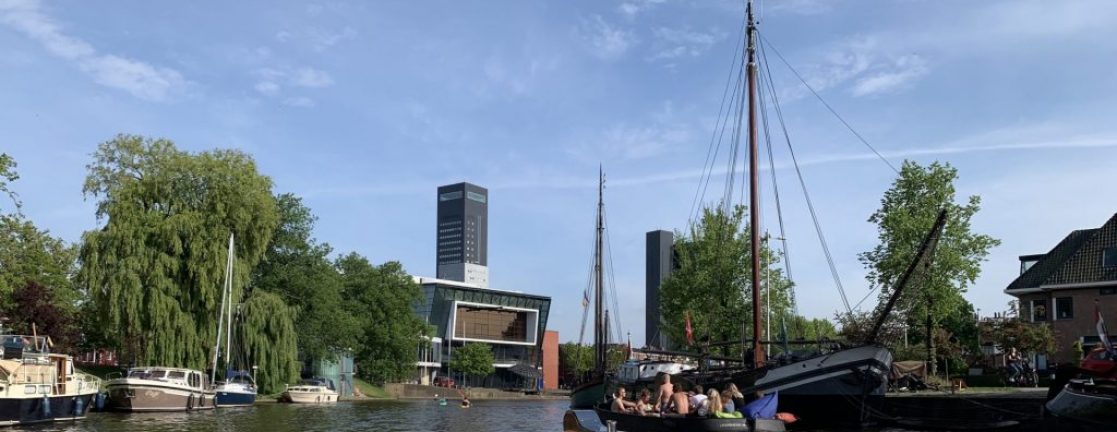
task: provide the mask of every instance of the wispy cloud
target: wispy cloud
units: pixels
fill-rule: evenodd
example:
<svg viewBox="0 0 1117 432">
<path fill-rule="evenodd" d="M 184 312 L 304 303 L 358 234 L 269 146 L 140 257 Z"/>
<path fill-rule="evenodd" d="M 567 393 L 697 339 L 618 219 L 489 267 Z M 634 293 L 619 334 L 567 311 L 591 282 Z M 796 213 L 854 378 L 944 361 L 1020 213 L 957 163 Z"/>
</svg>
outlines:
<svg viewBox="0 0 1117 432">
<path fill-rule="evenodd" d="M 836 0 L 780 0 L 768 2 L 764 6 L 768 8 L 768 11 L 775 13 L 787 13 L 805 15 L 813 15 L 826 13 L 831 11 L 834 7 Z"/>
<path fill-rule="evenodd" d="M 583 39 L 589 43 L 589 48 L 594 55 L 605 60 L 613 60 L 621 57 L 633 46 L 638 42 L 632 31 L 620 28 L 609 23 L 599 15 L 594 15 L 583 21 L 579 28 L 579 32 Z"/>
<path fill-rule="evenodd" d="M 309 67 L 293 68 L 286 68 L 281 69 L 273 68 L 261 68 L 254 71 L 258 81 L 252 86 L 259 94 L 270 97 L 279 97 L 283 92 L 284 86 L 289 87 L 309 89 L 315 89 L 328 87 L 334 84 L 333 78 L 325 71 Z M 308 108 L 314 106 L 313 100 L 304 96 L 283 98 L 281 102 L 285 105 Z"/>
<path fill-rule="evenodd" d="M 315 106 L 314 101 L 309 98 L 305 97 L 294 97 L 292 98 L 287 98 L 283 100 L 283 104 L 288 106 L 306 108 L 310 108 Z"/>
<path fill-rule="evenodd" d="M 0 0 L 0 22 L 24 34 L 43 45 L 53 55 L 75 63 L 79 69 L 91 76 L 98 84 L 125 91 L 139 98 L 152 101 L 166 101 L 185 92 L 189 84 L 182 74 L 171 68 L 157 66 L 141 61 L 113 54 L 102 54 L 86 41 L 65 33 L 62 26 L 42 10 L 40 2 L 36 0 Z"/>
<path fill-rule="evenodd" d="M 323 52 L 342 42 L 353 39 L 357 36 L 357 31 L 351 27 L 346 26 L 339 31 L 314 27 L 298 30 L 282 30 L 276 33 L 274 37 L 277 42 L 284 43 L 290 43 L 301 44 L 308 47 L 317 52 Z"/>
<path fill-rule="evenodd" d="M 717 42 L 723 39 L 726 35 L 714 29 L 708 32 L 697 31 L 686 28 L 678 28 L 658 27 L 654 31 L 656 49 L 649 59 L 653 60 L 672 60 L 682 57 L 697 57 L 705 53 Z"/>
<path fill-rule="evenodd" d="M 851 92 L 856 96 L 863 96 L 877 94 L 892 91 L 903 87 L 926 74 L 928 69 L 925 61 L 919 55 L 908 55 L 896 59 L 892 67 L 882 67 L 869 75 L 859 78 Z"/>
<path fill-rule="evenodd" d="M 638 14 L 647 10 L 657 5 L 665 3 L 666 0 L 630 0 L 621 3 L 618 7 L 618 12 L 629 19 L 635 18 Z"/>
</svg>

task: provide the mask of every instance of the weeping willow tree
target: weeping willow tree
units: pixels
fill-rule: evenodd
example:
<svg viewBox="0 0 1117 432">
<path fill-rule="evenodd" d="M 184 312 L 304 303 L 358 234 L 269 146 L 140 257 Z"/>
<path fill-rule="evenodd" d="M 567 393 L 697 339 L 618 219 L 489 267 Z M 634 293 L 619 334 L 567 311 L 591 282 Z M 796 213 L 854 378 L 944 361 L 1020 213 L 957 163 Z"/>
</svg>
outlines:
<svg viewBox="0 0 1117 432">
<path fill-rule="evenodd" d="M 254 365 L 258 367 L 257 384 L 263 394 L 275 393 L 282 389 L 284 384 L 297 380 L 300 366 L 297 356 L 297 343 L 294 312 L 278 295 L 263 291 L 255 290 L 249 294 L 241 309 L 238 326 L 234 338 L 239 348 L 239 355 L 245 365 Z"/>
<path fill-rule="evenodd" d="M 89 166 L 83 192 L 97 199 L 96 216 L 104 225 L 83 235 L 79 277 L 89 293 L 101 329 L 114 338 L 120 348 L 137 363 L 196 368 L 206 367 L 216 340 L 217 310 L 221 297 L 229 233 L 236 235 L 236 258 L 233 299 L 241 299 L 251 270 L 263 255 L 278 220 L 270 179 L 258 173 L 252 157 L 235 150 L 219 150 L 196 153 L 181 152 L 170 140 L 121 135 L 99 146 Z M 272 319 L 290 318 L 278 312 Z"/>
</svg>

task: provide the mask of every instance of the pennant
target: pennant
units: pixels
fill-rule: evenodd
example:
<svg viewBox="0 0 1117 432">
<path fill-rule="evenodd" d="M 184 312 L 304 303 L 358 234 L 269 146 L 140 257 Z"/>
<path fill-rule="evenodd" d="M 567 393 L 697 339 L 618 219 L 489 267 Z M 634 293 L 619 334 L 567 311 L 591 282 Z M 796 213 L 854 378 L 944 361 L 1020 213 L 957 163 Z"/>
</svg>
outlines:
<svg viewBox="0 0 1117 432">
<path fill-rule="evenodd" d="M 689 346 L 694 344 L 693 331 L 691 320 L 691 316 L 688 310 L 685 314 L 685 328 L 686 338 Z"/>
<path fill-rule="evenodd" d="M 1114 348 L 1109 338 L 1108 332 L 1105 326 L 1104 320 L 1100 312 L 1100 308 L 1097 301 L 1095 299 L 1096 328 L 1100 341 L 1108 353 L 1114 353 Z"/>
<path fill-rule="evenodd" d="M 589 289 L 587 288 L 584 292 L 584 294 L 582 300 L 582 305 L 583 309 L 588 307 L 590 302 L 589 293 Z"/>
</svg>

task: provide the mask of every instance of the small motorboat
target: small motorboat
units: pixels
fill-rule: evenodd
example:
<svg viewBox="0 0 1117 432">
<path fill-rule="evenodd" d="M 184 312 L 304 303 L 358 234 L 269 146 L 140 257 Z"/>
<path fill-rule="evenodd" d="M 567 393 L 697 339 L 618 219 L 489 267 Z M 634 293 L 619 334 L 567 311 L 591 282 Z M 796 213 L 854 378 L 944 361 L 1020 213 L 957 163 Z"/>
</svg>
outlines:
<svg viewBox="0 0 1117 432">
<path fill-rule="evenodd" d="M 306 404 L 318 404 L 337 403 L 339 394 L 334 388 L 332 382 L 321 378 L 303 379 L 298 385 L 292 386 L 288 386 L 283 394 L 279 397 L 279 402 Z"/>
<path fill-rule="evenodd" d="M 100 379 L 76 370 L 71 356 L 50 352 L 51 342 L 45 336 L 29 335 L 2 335 L 0 339 L 0 426 L 20 425 L 65 420 L 83 419 L 94 404 L 100 385 Z"/>
<path fill-rule="evenodd" d="M 126 376 L 109 380 L 106 384 L 109 408 L 122 411 L 177 411 L 206 410 L 215 408 L 213 389 L 209 386 L 207 377 L 200 371 L 189 369 L 165 367 L 137 367 L 129 369 Z"/>
<path fill-rule="evenodd" d="M 235 407 L 252 406 L 255 402 L 257 394 L 257 388 L 250 374 L 244 371 L 228 371 L 226 380 L 218 384 L 215 388 L 216 407 Z"/>
<path fill-rule="evenodd" d="M 1117 423 L 1117 381 L 1109 379 L 1082 378 L 1070 380 L 1054 397 L 1046 403 L 1047 410 L 1056 417 L 1085 423 L 1111 426 Z"/>
</svg>

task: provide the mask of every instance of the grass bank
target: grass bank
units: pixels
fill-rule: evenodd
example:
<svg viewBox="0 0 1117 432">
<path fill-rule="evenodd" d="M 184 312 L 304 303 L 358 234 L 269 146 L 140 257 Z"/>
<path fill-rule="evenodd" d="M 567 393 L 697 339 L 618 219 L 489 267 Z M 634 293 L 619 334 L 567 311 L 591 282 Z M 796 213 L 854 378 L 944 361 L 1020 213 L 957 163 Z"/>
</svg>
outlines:
<svg viewBox="0 0 1117 432">
<path fill-rule="evenodd" d="M 390 397 L 386 391 L 382 387 L 376 386 L 360 379 L 354 378 L 354 385 L 357 391 L 365 397 L 370 398 L 386 399 Z"/>
</svg>

